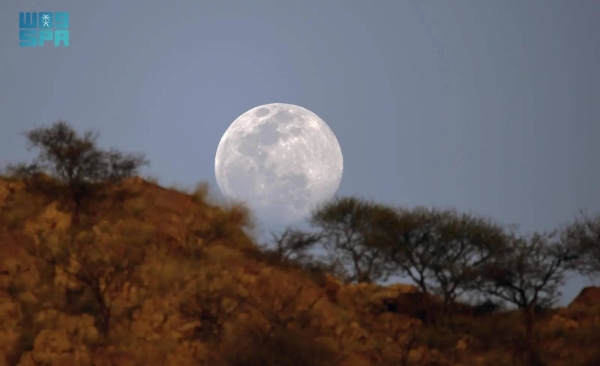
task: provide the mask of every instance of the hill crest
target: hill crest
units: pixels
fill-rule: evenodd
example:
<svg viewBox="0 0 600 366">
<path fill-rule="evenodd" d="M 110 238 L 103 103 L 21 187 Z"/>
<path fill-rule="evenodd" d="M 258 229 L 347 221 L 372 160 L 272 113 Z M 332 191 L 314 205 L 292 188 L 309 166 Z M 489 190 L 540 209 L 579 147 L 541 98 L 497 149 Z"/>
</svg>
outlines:
<svg viewBox="0 0 600 366">
<path fill-rule="evenodd" d="M 207 204 L 202 194 L 189 194 L 164 188 L 137 178 L 99 187 L 97 198 L 87 203 L 75 224 L 69 203 L 51 195 L 39 193 L 22 180 L 0 179 L 0 365 L 136 365 L 285 365 L 292 356 L 297 365 L 490 365 L 509 364 L 511 358 L 498 342 L 512 339 L 506 325 L 519 329 L 520 325 L 511 312 L 475 318 L 471 313 L 456 316 L 457 330 L 431 327 L 423 323 L 424 312 L 435 310 L 435 300 L 420 296 L 415 286 L 400 284 L 383 287 L 372 284 L 345 285 L 328 274 L 310 272 L 294 264 L 275 261 L 257 247 L 242 227 L 249 222 L 238 207 L 223 208 Z M 581 358 L 595 350 L 590 346 L 564 347 L 566 336 L 591 338 L 590 333 L 598 328 L 600 312 L 594 302 L 557 310 L 547 315 L 542 326 L 547 334 L 544 342 L 558 350 L 566 365 L 576 355 Z"/>
</svg>

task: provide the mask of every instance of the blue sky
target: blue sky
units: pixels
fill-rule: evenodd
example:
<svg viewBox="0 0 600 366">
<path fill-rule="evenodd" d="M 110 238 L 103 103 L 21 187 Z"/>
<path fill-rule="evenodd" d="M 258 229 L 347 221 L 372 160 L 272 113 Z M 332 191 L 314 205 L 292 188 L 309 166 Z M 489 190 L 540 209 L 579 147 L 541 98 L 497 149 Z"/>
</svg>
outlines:
<svg viewBox="0 0 600 366">
<path fill-rule="evenodd" d="M 93 128 L 101 132 L 100 145 L 145 153 L 153 164 L 144 173 L 156 175 L 165 186 L 174 183 L 190 187 L 201 180 L 215 184 L 214 159 L 219 140 L 230 124 L 245 111 L 262 104 L 280 102 L 300 105 L 319 115 L 335 132 L 344 154 L 344 174 L 338 195 L 354 195 L 396 205 L 451 207 L 489 216 L 503 223 L 519 223 L 525 231 L 551 229 L 572 218 L 578 209 L 600 212 L 600 71 L 600 2 L 592 0 L 414 1 L 206 1 L 108 0 L 100 2 L 23 0 L 0 3 L 0 109 L 3 117 L 0 132 L 0 165 L 29 157 L 19 132 L 63 118 L 80 130 Z M 69 47 L 21 48 L 18 39 L 18 13 L 22 11 L 69 11 L 71 19 Z M 574 297 L 584 282 L 576 278 L 565 288 L 565 301 Z"/>
</svg>

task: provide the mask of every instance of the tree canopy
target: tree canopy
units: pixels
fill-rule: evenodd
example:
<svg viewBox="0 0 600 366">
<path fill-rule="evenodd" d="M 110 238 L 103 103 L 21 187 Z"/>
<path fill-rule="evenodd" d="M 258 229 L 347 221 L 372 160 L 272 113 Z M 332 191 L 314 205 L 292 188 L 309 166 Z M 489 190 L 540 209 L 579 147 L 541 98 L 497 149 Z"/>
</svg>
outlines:
<svg viewBox="0 0 600 366">
<path fill-rule="evenodd" d="M 29 145 L 29 149 L 38 149 L 38 155 L 31 163 L 23 163 L 7 166 L 7 173 L 25 178 L 31 177 L 41 173 L 47 174 L 57 179 L 68 187 L 73 200 L 77 206 L 89 191 L 91 185 L 104 182 L 114 182 L 136 175 L 141 167 L 150 164 L 143 154 L 127 154 L 114 149 L 104 150 L 97 145 L 99 134 L 92 131 L 87 131 L 80 135 L 67 123 L 63 121 L 58 121 L 50 126 L 35 128 L 24 133 Z"/>
</svg>

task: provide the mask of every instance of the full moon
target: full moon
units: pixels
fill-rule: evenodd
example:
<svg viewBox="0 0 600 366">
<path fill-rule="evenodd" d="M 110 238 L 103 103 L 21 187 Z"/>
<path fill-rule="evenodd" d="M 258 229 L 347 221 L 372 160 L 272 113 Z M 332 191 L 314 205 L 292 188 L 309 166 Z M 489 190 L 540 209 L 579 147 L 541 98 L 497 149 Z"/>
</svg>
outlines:
<svg viewBox="0 0 600 366">
<path fill-rule="evenodd" d="M 260 218 L 279 223 L 287 223 L 306 218 L 314 206 L 330 199 L 338 190 L 343 172 L 343 158 L 341 149 L 336 137 L 327 124 L 314 113 L 302 107 L 290 104 L 274 103 L 258 106 L 244 113 L 233 122 L 223 135 L 218 146 L 215 159 L 215 172 L 217 184 L 224 196 L 245 202 Z"/>
</svg>

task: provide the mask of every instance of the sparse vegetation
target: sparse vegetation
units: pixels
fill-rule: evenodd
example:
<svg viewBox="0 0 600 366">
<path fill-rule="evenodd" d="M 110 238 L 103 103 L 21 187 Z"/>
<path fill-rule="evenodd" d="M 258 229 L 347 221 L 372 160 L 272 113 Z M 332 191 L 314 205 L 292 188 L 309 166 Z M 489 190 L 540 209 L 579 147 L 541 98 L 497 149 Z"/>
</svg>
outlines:
<svg viewBox="0 0 600 366">
<path fill-rule="evenodd" d="M 577 216 L 573 222 L 563 228 L 562 233 L 562 240 L 571 246 L 577 248 L 579 255 L 576 261 L 572 261 L 570 269 L 573 269 L 583 275 L 590 276 L 598 276 L 600 273 L 600 214 L 592 215 L 582 212 Z"/>
<path fill-rule="evenodd" d="M 215 205 L 204 183 L 191 192 L 176 192 L 132 178 L 147 161 L 142 157 L 96 147 L 97 134 L 87 132 L 80 136 L 63 121 L 24 134 L 32 146 L 41 152 L 33 162 L 8 166 L 10 175 L 0 179 L 0 363 L 17 364 L 123 364 L 274 365 L 452 365 L 597 365 L 600 303 L 555 310 L 558 290 L 569 270 L 596 277 L 599 272 L 600 216 L 581 215 L 557 232 L 521 235 L 484 218 L 451 210 L 395 208 L 353 197 L 339 198 L 316 209 L 311 218 L 312 232 L 289 228 L 273 236 L 272 245 L 257 245 L 248 233 L 253 227 L 252 214 L 242 203 Z M 416 286 L 403 289 L 375 284 L 395 275 L 409 276 Z M 466 304 L 465 294 L 476 300 Z M 505 309 L 511 303 L 517 310 Z"/>
<path fill-rule="evenodd" d="M 329 253 L 329 261 L 342 263 L 348 277 L 344 279 L 348 282 L 364 282 L 368 283 L 386 280 L 389 275 L 383 251 L 376 242 L 380 237 L 379 230 L 391 214 L 391 210 L 384 206 L 355 198 L 342 198 L 326 204 L 316 209 L 311 218 L 311 224 L 319 230 L 319 243 L 322 248 Z"/>
<path fill-rule="evenodd" d="M 267 246 L 263 247 L 263 250 L 272 254 L 276 258 L 281 261 L 304 261 L 311 258 L 308 252 L 311 249 L 322 239 L 320 235 L 316 234 L 306 233 L 288 228 L 284 232 L 279 235 L 271 234 L 275 245 L 273 249 Z"/>
<path fill-rule="evenodd" d="M 147 248 L 143 245 L 148 244 L 150 238 L 142 236 L 137 232 L 132 231 L 116 234 L 113 238 L 106 240 L 95 234 L 93 230 L 84 230 L 79 227 L 74 227 L 66 233 L 49 233 L 39 232 L 35 237 L 38 243 L 30 245 L 26 248 L 30 254 L 47 262 L 75 281 L 75 286 L 65 290 L 65 300 L 64 305 L 67 313 L 87 313 L 94 316 L 98 330 L 104 335 L 108 337 L 111 327 L 111 321 L 114 315 L 112 305 L 116 297 L 120 295 L 126 286 L 140 284 L 137 271 L 144 261 Z"/>
<path fill-rule="evenodd" d="M 191 194 L 195 202 L 199 203 L 200 204 L 205 204 L 209 195 L 209 187 L 207 183 L 206 182 L 202 182 L 202 183 L 197 184 L 195 188 Z"/>
<path fill-rule="evenodd" d="M 280 329 L 266 334 L 262 328 L 255 327 L 241 331 L 232 342 L 225 354 L 224 365 L 229 366 L 331 366 L 338 365 L 337 355 L 332 349 L 314 338 L 314 334 L 291 329 Z"/>
<path fill-rule="evenodd" d="M 31 163 L 20 163 L 6 166 L 6 170 L 10 175 L 22 178 L 30 181 L 41 174 L 46 174 L 56 179 L 66 187 L 67 191 L 75 206 L 74 212 L 78 212 L 83 200 L 92 194 L 94 185 L 107 182 L 116 182 L 136 175 L 141 167 L 149 164 L 143 154 L 126 154 L 115 149 L 103 150 L 97 146 L 98 133 L 87 131 L 81 136 L 68 124 L 63 121 L 58 121 L 51 126 L 36 128 L 24 133 L 31 149 L 39 149 L 38 157 Z M 47 181 L 46 188 L 50 182 L 55 185 L 56 181 Z"/>
<path fill-rule="evenodd" d="M 410 277 L 424 293 L 432 293 L 441 297 L 446 307 L 450 307 L 468 288 L 468 284 L 478 269 L 492 259 L 505 246 L 505 238 L 503 228 L 485 219 L 471 215 L 461 214 L 451 210 L 442 211 L 431 209 L 417 208 L 412 210 L 401 210 L 388 221 L 385 240 L 387 257 L 396 273 Z"/>
</svg>

